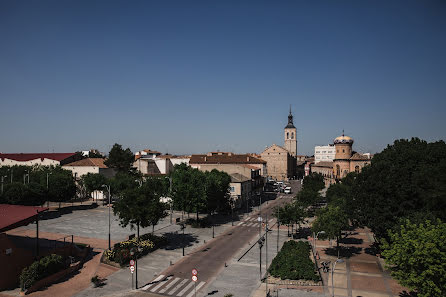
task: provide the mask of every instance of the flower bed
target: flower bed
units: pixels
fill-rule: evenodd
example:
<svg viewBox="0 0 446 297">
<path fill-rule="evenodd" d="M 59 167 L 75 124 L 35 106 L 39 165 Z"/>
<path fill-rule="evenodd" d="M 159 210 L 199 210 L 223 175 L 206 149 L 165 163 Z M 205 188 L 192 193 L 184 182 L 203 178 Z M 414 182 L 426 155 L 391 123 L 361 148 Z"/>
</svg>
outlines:
<svg viewBox="0 0 446 297">
<path fill-rule="evenodd" d="M 308 242 L 298 241 L 289 241 L 284 243 L 283 247 L 273 260 L 268 270 L 271 275 L 283 280 L 287 279 L 294 280 L 311 280 L 317 282 L 321 279 L 315 270 L 314 264 L 309 257 L 311 248 Z"/>
<path fill-rule="evenodd" d="M 113 246 L 112 250 L 108 250 L 104 252 L 104 256 L 106 260 L 118 263 L 122 266 L 126 266 L 132 258 L 139 258 L 160 247 L 167 244 L 167 240 L 163 237 L 157 236 L 149 233 L 143 235 L 139 237 L 139 252 L 137 248 L 138 244 L 136 237 L 122 242 L 117 243 Z M 131 253 L 132 248 L 135 252 L 136 255 L 132 256 Z"/>
<path fill-rule="evenodd" d="M 61 255 L 52 254 L 51 255 L 44 257 L 39 260 L 34 262 L 28 267 L 24 268 L 20 276 L 20 286 L 22 291 L 25 291 L 34 285 L 38 281 L 48 276 L 58 272 L 68 267 L 69 263 Z"/>
</svg>

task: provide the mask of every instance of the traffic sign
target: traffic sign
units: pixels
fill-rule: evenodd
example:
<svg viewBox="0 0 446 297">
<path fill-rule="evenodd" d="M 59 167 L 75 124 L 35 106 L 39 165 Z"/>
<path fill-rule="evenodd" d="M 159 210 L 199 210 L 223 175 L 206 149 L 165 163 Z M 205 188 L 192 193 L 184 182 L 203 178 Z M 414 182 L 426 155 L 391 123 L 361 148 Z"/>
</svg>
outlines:
<svg viewBox="0 0 446 297">
<path fill-rule="evenodd" d="M 259 216 L 258 219 L 259 223 L 260 222 L 262 221 L 262 217 Z"/>
<path fill-rule="evenodd" d="M 196 275 L 193 275 L 192 277 L 192 281 L 197 282 L 198 279 Z"/>
<path fill-rule="evenodd" d="M 134 266 L 130 266 L 130 270 L 133 275 L 135 269 Z"/>
<path fill-rule="evenodd" d="M 192 271 L 192 275 L 196 276 L 198 272 L 197 269 L 194 268 Z"/>
<path fill-rule="evenodd" d="M 130 266 L 134 266 L 135 262 L 134 260 L 130 260 Z"/>
</svg>

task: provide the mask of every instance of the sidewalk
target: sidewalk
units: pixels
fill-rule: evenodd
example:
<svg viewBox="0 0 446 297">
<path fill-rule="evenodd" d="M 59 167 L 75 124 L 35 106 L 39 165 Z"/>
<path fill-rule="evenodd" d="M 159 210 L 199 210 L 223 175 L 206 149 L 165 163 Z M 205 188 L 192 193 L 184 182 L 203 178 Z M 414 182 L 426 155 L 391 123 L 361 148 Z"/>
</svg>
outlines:
<svg viewBox="0 0 446 297">
<path fill-rule="evenodd" d="M 401 286 L 394 280 L 390 277 L 390 272 L 384 269 L 384 260 L 375 254 L 373 246 L 374 240 L 372 232 L 367 228 L 357 228 L 346 238 L 340 244 L 340 258 L 345 261 L 342 263 L 337 263 L 333 276 L 334 292 L 336 296 L 345 296 L 354 297 L 358 296 L 379 297 L 398 297 L 401 292 L 409 290 Z M 337 257 L 336 243 L 334 240 L 331 248 L 329 241 L 325 241 L 317 240 L 317 253 L 320 255 L 319 266 L 322 261 L 331 261 L 330 270 Z M 322 272 L 325 288 L 325 292 L 331 296 L 332 290 L 331 272 L 326 273 Z M 312 242 L 312 237 L 308 239 Z"/>
</svg>

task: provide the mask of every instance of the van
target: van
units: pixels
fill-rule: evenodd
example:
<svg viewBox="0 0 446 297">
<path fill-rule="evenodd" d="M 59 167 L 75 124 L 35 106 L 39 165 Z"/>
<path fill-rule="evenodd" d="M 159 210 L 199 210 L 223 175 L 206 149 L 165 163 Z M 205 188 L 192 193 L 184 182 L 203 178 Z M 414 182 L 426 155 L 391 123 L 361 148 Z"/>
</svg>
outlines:
<svg viewBox="0 0 446 297">
<path fill-rule="evenodd" d="M 291 187 L 286 187 L 284 191 L 285 194 L 291 194 Z"/>
</svg>

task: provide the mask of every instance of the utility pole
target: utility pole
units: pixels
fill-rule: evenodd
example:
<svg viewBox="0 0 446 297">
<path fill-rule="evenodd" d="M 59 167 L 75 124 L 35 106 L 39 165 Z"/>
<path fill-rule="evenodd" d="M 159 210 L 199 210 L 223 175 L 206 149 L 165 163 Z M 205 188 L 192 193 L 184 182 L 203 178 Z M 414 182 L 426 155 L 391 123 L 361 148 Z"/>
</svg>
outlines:
<svg viewBox="0 0 446 297">
<path fill-rule="evenodd" d="M 277 254 L 279 251 L 279 239 L 280 223 L 280 207 L 276 208 L 278 209 L 277 226 Z"/>
<path fill-rule="evenodd" d="M 266 256 L 265 270 L 266 272 L 265 282 L 266 286 L 266 296 L 268 296 L 268 279 L 267 281 L 268 273 L 268 235 L 267 237 L 268 231 L 268 215 L 266 214 L 265 232 L 265 238 L 266 252 L 265 250 Z"/>
</svg>

